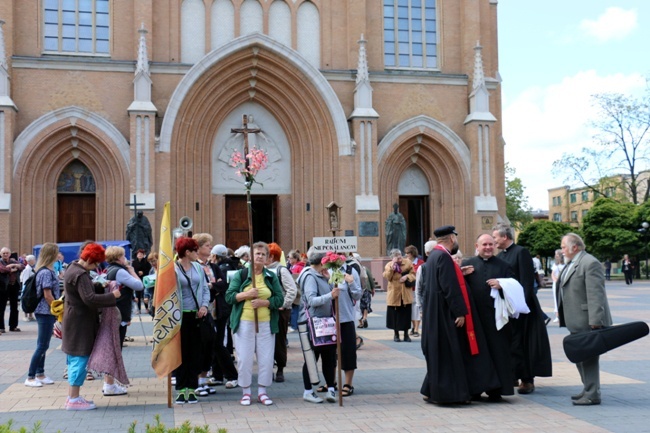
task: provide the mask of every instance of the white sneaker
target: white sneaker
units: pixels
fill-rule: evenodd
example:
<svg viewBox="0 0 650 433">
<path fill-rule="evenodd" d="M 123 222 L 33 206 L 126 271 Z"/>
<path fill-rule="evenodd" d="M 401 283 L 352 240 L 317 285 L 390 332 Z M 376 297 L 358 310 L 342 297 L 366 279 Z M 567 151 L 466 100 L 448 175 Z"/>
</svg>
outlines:
<svg viewBox="0 0 650 433">
<path fill-rule="evenodd" d="M 195 389 L 196 396 L 197 395 L 203 397 L 208 396 L 209 394 L 207 387 L 208 386 L 199 386 L 199 387 Z"/>
<path fill-rule="evenodd" d="M 108 384 L 104 383 L 103 387 L 102 392 L 104 396 L 112 396 L 127 395 L 127 388 L 116 383 L 112 384 Z"/>
<path fill-rule="evenodd" d="M 231 389 L 238 387 L 238 381 L 236 380 L 230 380 L 232 381 L 227 381 L 224 388 Z"/>
<path fill-rule="evenodd" d="M 171 379 L 171 385 L 176 385 L 176 379 L 177 378 L 173 377 Z"/>
<path fill-rule="evenodd" d="M 24 385 L 30 387 L 42 387 L 43 385 L 43 383 L 37 379 L 29 379 L 29 378 L 25 380 Z"/>
<path fill-rule="evenodd" d="M 555 323 L 559 322 L 559 318 L 556 317 L 553 321 L 553 323 Z"/>
<path fill-rule="evenodd" d="M 328 390 L 326 394 L 326 397 L 327 401 L 333 403 L 337 401 L 337 397 L 336 392 L 332 390 Z"/>
<path fill-rule="evenodd" d="M 313 403 L 322 403 L 324 400 L 318 396 L 317 396 L 315 392 L 312 391 L 310 394 L 306 395 L 303 396 L 303 399 L 308 402 Z"/>
<path fill-rule="evenodd" d="M 44 385 L 49 385 L 54 384 L 54 381 L 48 377 L 46 376 L 42 376 L 44 377 L 36 377 L 36 379 Z"/>
</svg>

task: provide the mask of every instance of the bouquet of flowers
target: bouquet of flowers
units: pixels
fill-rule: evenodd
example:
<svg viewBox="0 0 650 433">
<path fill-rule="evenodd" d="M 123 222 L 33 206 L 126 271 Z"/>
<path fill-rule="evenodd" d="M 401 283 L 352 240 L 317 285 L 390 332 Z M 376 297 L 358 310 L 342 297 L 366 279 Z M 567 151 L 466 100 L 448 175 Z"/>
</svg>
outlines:
<svg viewBox="0 0 650 433">
<path fill-rule="evenodd" d="M 344 273 L 340 270 L 346 260 L 345 256 L 341 254 L 337 254 L 334 252 L 327 252 L 325 257 L 321 261 L 322 265 L 329 270 L 330 270 L 331 274 L 329 281 L 329 283 L 336 286 L 344 281 Z"/>
<path fill-rule="evenodd" d="M 237 169 L 236 174 L 245 178 L 247 185 L 253 186 L 251 185 L 255 182 L 255 177 L 258 173 L 260 171 L 266 168 L 268 163 L 268 154 L 263 150 L 252 146 L 249 153 L 244 156 L 241 152 L 235 150 L 231 156 L 229 165 Z"/>
</svg>

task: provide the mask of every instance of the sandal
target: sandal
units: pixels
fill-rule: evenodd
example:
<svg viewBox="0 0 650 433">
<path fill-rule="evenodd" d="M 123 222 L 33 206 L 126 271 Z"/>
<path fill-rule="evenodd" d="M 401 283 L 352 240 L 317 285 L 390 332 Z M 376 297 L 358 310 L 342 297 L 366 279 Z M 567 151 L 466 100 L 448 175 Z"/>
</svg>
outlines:
<svg viewBox="0 0 650 433">
<path fill-rule="evenodd" d="M 346 384 L 345 384 L 342 389 L 342 396 L 344 397 L 351 396 L 354 392 L 354 388 L 352 385 Z"/>
<path fill-rule="evenodd" d="M 258 395 L 258 402 L 266 406 L 269 406 L 273 404 L 273 401 L 269 398 L 267 394 L 263 393 L 265 394 L 262 394 Z"/>
<path fill-rule="evenodd" d="M 251 395 L 249 394 L 243 394 L 242 399 L 241 397 L 240 404 L 243 406 L 250 406 L 251 404 Z"/>
<path fill-rule="evenodd" d="M 322 393 L 328 391 L 328 387 L 326 384 L 317 388 L 316 392 Z M 334 390 L 337 391 L 337 385 L 335 382 L 334 386 Z"/>
<path fill-rule="evenodd" d="M 92 372 L 88 371 L 86 377 L 86 379 L 84 380 L 90 381 L 95 380 L 95 378 Z"/>
</svg>

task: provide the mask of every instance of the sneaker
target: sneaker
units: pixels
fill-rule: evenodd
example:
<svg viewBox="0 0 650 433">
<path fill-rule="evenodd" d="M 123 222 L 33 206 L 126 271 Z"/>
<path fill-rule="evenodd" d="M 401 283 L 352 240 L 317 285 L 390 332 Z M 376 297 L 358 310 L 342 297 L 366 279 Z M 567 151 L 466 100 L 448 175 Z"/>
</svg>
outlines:
<svg viewBox="0 0 650 433">
<path fill-rule="evenodd" d="M 187 390 L 181 390 L 177 396 L 175 400 L 175 404 L 183 405 L 183 404 L 187 403 L 187 400 L 185 395 L 186 391 Z"/>
<path fill-rule="evenodd" d="M 304 400 L 311 403 L 322 403 L 324 400 L 318 396 L 312 391 L 310 394 L 306 395 L 303 396 L 303 400 Z"/>
<path fill-rule="evenodd" d="M 43 385 L 43 383 L 37 379 L 29 379 L 29 378 L 25 380 L 24 385 L 30 387 L 42 387 Z"/>
<path fill-rule="evenodd" d="M 229 380 L 231 381 L 227 381 L 225 385 L 226 389 L 232 389 L 238 387 L 238 381 L 236 380 Z"/>
<path fill-rule="evenodd" d="M 336 392 L 332 390 L 328 390 L 326 394 L 326 399 L 328 402 L 333 403 L 337 401 L 337 397 Z"/>
<path fill-rule="evenodd" d="M 112 396 L 127 395 L 127 388 L 116 383 L 112 384 L 108 384 L 104 383 L 103 387 L 102 392 L 104 396 Z"/>
<path fill-rule="evenodd" d="M 44 377 L 36 377 L 36 379 L 44 385 L 50 385 L 54 384 L 54 381 L 50 378 L 46 376 L 42 376 Z"/>
<path fill-rule="evenodd" d="M 66 404 L 65 409 L 71 411 L 83 411 L 92 410 L 96 409 L 96 405 L 91 401 L 87 401 L 82 397 L 77 397 L 76 401 L 68 400 Z"/>
<path fill-rule="evenodd" d="M 195 404 L 199 402 L 199 401 L 194 391 L 189 391 L 188 394 L 187 398 L 187 402 L 190 404 Z"/>
<path fill-rule="evenodd" d="M 176 379 L 177 378 L 173 377 L 171 379 L 171 385 L 176 385 Z"/>
<path fill-rule="evenodd" d="M 195 393 L 199 396 L 200 396 L 204 397 L 209 395 L 208 387 L 206 386 L 198 386 L 200 387 L 196 388 Z"/>
</svg>

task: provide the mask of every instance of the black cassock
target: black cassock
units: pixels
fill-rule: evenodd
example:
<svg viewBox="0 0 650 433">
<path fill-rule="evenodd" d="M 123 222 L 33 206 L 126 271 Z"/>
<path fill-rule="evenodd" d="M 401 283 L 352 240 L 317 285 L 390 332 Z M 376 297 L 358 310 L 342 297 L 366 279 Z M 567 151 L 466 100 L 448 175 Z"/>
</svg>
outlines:
<svg viewBox="0 0 650 433">
<path fill-rule="evenodd" d="M 509 264 L 515 275 L 515 279 L 523 286 L 526 303 L 530 310 L 530 314 L 520 315 L 518 319 L 511 319 L 512 339 L 511 351 L 514 379 L 531 379 L 537 376 L 548 377 L 552 375 L 552 363 L 548 336 L 541 308 L 534 290 L 534 269 L 531 256 L 527 249 L 514 243 L 496 256 Z"/>
<path fill-rule="evenodd" d="M 487 280 L 497 278 L 514 278 L 514 273 L 506 262 L 496 257 L 486 259 L 476 256 L 463 261 L 463 266 L 470 265 L 474 267 L 474 273 L 465 276 L 469 291 L 474 301 L 478 315 L 478 319 L 485 335 L 491 358 L 502 386 L 496 391 L 501 395 L 514 395 L 511 359 L 510 351 L 511 347 L 511 334 L 510 323 L 506 324 L 501 330 L 497 330 L 495 316 L 494 300 L 491 296 L 491 287 L 487 284 Z"/>
<path fill-rule="evenodd" d="M 479 350 L 478 355 L 471 355 L 466 327 L 457 328 L 454 322 L 456 318 L 467 314 L 467 310 L 455 270 L 455 265 L 450 255 L 444 251 L 433 250 L 423 266 L 423 289 L 422 304 L 423 308 L 422 347 L 427 366 L 427 372 L 420 392 L 431 401 L 439 403 L 453 403 L 469 401 L 472 395 L 498 388 L 499 383 L 476 312 L 472 305 L 476 337 Z"/>
</svg>

